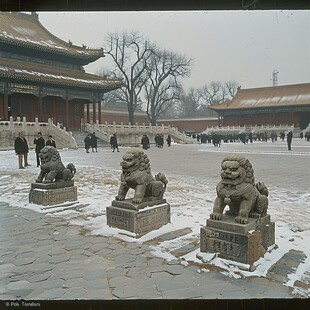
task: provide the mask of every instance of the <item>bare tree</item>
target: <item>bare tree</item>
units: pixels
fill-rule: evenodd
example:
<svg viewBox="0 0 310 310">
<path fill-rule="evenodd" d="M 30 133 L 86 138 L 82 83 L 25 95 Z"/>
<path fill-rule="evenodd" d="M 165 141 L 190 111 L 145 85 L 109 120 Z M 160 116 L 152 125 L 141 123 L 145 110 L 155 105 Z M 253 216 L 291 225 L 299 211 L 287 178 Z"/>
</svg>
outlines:
<svg viewBox="0 0 310 310">
<path fill-rule="evenodd" d="M 204 104 L 208 106 L 209 105 L 217 104 L 228 101 L 229 100 L 235 95 L 237 89 L 238 83 L 234 81 L 230 81 L 222 83 L 223 82 L 216 81 L 212 81 L 209 85 L 205 85 L 200 91 L 201 95 L 205 102 Z"/>
<path fill-rule="evenodd" d="M 147 109 L 147 113 L 152 125 L 155 125 L 158 117 L 170 108 L 180 96 L 182 89 L 179 79 L 189 75 L 192 62 L 192 60 L 183 55 L 179 55 L 175 53 L 162 50 L 158 48 L 154 48 L 153 52 L 147 62 L 147 80 L 144 86 Z"/>
<path fill-rule="evenodd" d="M 223 95 L 223 87 L 221 82 L 215 81 L 213 81 L 208 85 L 203 86 L 200 92 L 201 92 L 201 95 L 207 105 L 217 104 L 217 103 L 221 102 L 221 101 L 225 95 L 224 93 Z"/>
<path fill-rule="evenodd" d="M 181 97 L 180 104 L 180 116 L 185 117 L 193 117 L 197 116 L 197 113 L 200 105 L 201 95 L 199 91 L 197 89 L 191 88 L 187 93 L 183 93 Z"/>
<path fill-rule="evenodd" d="M 127 103 L 129 122 L 134 124 L 134 113 L 139 102 L 139 96 L 141 96 L 141 92 L 147 79 L 146 68 L 146 64 L 148 59 L 152 53 L 152 48 L 149 42 L 142 35 L 137 32 L 133 32 L 131 33 L 123 33 L 120 35 L 116 33 L 112 34 L 108 34 L 105 46 L 106 52 L 112 59 L 118 72 L 117 75 L 121 76 L 124 80 L 124 86 L 121 90 L 121 99 Z"/>
<path fill-rule="evenodd" d="M 229 99 L 235 96 L 236 93 L 238 89 L 239 85 L 236 81 L 227 81 L 226 83 L 225 81 L 225 86 L 227 90 L 228 94 L 230 98 Z"/>
</svg>

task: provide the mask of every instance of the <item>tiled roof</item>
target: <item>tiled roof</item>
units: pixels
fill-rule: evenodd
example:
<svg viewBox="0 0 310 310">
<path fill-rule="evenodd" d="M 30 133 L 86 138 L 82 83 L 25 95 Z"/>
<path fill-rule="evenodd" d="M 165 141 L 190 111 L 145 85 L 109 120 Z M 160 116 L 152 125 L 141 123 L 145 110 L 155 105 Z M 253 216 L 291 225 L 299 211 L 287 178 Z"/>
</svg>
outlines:
<svg viewBox="0 0 310 310">
<path fill-rule="evenodd" d="M 0 59 L 0 78 L 5 78 L 7 79 L 40 84 L 58 85 L 75 87 L 93 89 L 111 90 L 119 88 L 122 84 L 122 80 L 114 80 L 105 78 L 95 75 L 86 73 L 80 70 L 74 70 L 49 66 L 14 60 Z"/>
<path fill-rule="evenodd" d="M 193 122 L 198 121 L 198 122 L 202 121 L 217 120 L 218 120 L 218 117 L 216 116 L 208 116 L 204 117 L 197 117 L 179 118 L 171 118 L 167 119 L 163 118 L 158 120 L 158 122 Z"/>
<path fill-rule="evenodd" d="M 18 46 L 30 48 L 34 50 L 38 50 L 60 55 L 68 56 L 83 61 L 83 65 L 90 63 L 104 56 L 103 49 L 90 49 L 73 45 L 58 38 L 49 32 L 39 21 L 35 16 L 26 13 L 12 12 L 0 12 L 0 42 Z"/>
<path fill-rule="evenodd" d="M 274 107 L 302 106 L 310 106 L 310 83 L 305 84 L 297 84 L 280 86 L 266 87 L 262 88 L 244 89 L 239 89 L 234 97 L 230 102 L 224 103 L 217 105 L 210 106 L 210 109 L 217 111 L 243 109 Z"/>
<path fill-rule="evenodd" d="M 116 109 L 102 108 L 101 112 L 102 114 L 115 115 L 128 115 L 128 109 Z M 135 111 L 135 115 L 142 116 L 147 116 L 146 112 L 142 111 Z"/>
</svg>

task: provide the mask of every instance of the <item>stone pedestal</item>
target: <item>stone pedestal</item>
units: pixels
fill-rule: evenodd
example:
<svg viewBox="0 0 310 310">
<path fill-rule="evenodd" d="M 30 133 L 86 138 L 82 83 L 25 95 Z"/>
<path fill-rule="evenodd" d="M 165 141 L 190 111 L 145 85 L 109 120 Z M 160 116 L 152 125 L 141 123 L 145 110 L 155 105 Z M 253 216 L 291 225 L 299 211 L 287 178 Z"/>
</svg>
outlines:
<svg viewBox="0 0 310 310">
<path fill-rule="evenodd" d="M 144 202 L 139 205 L 135 205 L 131 203 L 131 198 L 123 201 L 113 201 L 112 206 L 106 207 L 107 223 L 110 227 L 113 227 L 126 230 L 136 234 L 136 237 L 139 237 L 151 231 L 158 229 L 164 225 L 170 223 L 170 205 L 163 199 L 158 201 L 154 201 Z"/>
<path fill-rule="evenodd" d="M 201 228 L 200 243 L 200 248 L 201 252 L 215 252 L 219 253 L 219 257 L 247 264 L 252 264 L 265 254 L 267 248 L 275 243 L 275 223 L 270 221 L 270 215 L 267 215 L 261 218 L 249 218 L 249 224 L 239 224 L 235 222 L 235 216 L 223 215 L 223 219 L 219 221 L 208 219 L 206 224 L 207 225 Z"/>
<path fill-rule="evenodd" d="M 63 203 L 67 201 L 77 201 L 77 188 L 74 184 L 74 181 L 67 181 L 65 182 L 43 183 L 32 183 L 29 195 L 29 202 L 30 202 L 45 206 L 48 205 L 55 205 Z"/>
</svg>

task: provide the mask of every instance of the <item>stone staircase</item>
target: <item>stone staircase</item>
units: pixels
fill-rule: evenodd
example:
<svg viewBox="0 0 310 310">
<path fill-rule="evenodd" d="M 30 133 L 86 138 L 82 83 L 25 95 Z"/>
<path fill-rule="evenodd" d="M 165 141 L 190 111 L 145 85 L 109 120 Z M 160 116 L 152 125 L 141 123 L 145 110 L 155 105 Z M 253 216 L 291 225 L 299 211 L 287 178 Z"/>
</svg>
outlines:
<svg viewBox="0 0 310 310">
<path fill-rule="evenodd" d="M 85 132 L 95 132 L 96 136 L 109 143 L 110 136 L 115 133 L 117 137 L 119 145 L 134 146 L 140 146 L 142 135 L 145 134 L 149 137 L 150 143 L 154 143 L 154 139 L 156 134 L 164 134 L 164 142 L 167 137 L 169 133 L 174 142 L 179 143 L 191 144 L 198 143 L 197 139 L 192 138 L 187 136 L 176 129 L 169 126 L 157 126 L 133 125 L 117 124 L 109 125 L 108 123 L 102 124 L 98 124 L 98 121 L 96 124 L 92 123 L 91 124 L 87 123 L 84 124 L 84 128 Z"/>
<path fill-rule="evenodd" d="M 73 132 L 72 133 L 73 138 L 74 136 L 78 148 L 84 148 L 85 146 L 84 142 L 84 138 L 87 136 L 88 132 L 75 131 Z M 97 143 L 97 147 L 99 148 L 106 147 L 110 147 L 110 146 L 109 142 L 101 139 L 99 135 L 96 134 L 96 135 L 98 138 Z"/>
</svg>

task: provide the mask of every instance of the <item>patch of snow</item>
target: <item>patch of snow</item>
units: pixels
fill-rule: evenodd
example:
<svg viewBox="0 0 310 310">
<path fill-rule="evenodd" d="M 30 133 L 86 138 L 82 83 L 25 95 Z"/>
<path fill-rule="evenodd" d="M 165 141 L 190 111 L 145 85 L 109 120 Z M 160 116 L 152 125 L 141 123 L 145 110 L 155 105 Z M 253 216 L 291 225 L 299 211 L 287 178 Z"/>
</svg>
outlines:
<svg viewBox="0 0 310 310">
<path fill-rule="evenodd" d="M 169 260 L 174 260 L 173 251 L 189 243 L 193 240 L 199 240 L 201 227 L 205 225 L 206 220 L 212 211 L 215 194 L 215 186 L 219 180 L 206 179 L 207 180 L 189 175 L 185 178 L 175 174 L 167 175 L 169 181 L 165 197 L 171 208 L 171 223 L 170 223 L 137 239 L 133 233 L 107 226 L 106 218 L 106 207 L 110 206 L 112 201 L 117 194 L 120 180 L 121 168 L 115 169 L 108 165 L 115 159 L 108 148 L 102 149 L 96 154 L 85 155 L 85 150 L 60 150 L 63 163 L 73 162 L 77 169 L 75 184 L 78 188 L 78 202 L 66 203 L 49 208 L 27 202 L 31 183 L 35 180 L 40 170 L 33 165 L 22 170 L 17 169 L 17 158 L 14 151 L 0 151 L 0 181 L 0 201 L 7 202 L 13 208 L 26 208 L 52 216 L 61 217 L 71 224 L 78 225 L 96 235 L 114 236 L 127 242 L 143 243 L 153 239 L 163 234 L 187 227 L 191 229 L 190 233 L 171 240 L 163 241 L 151 247 L 153 255 Z M 289 277 L 286 285 L 292 287 L 300 295 L 310 296 L 310 291 L 293 286 L 296 281 L 302 279 L 303 275 L 310 270 L 310 226 L 309 222 L 310 214 L 310 193 L 296 189 L 271 186 L 269 190 L 269 213 L 276 226 L 276 246 L 271 246 L 262 258 L 255 262 L 253 266 L 255 270 L 250 273 L 248 264 L 241 264 L 220 258 L 214 253 L 202 253 L 199 248 L 181 257 L 182 263 L 187 265 L 192 262 L 199 265 L 205 263 L 222 268 L 224 274 L 230 277 L 265 277 L 269 269 L 286 253 L 291 249 L 302 251 L 307 257 Z M 203 149 L 200 145 L 194 147 L 193 152 L 237 152 L 232 146 L 227 146 L 227 149 L 216 149 L 210 146 Z M 258 155 L 267 152 L 258 148 L 249 152 Z M 185 145 L 174 145 L 181 149 L 190 147 Z M 199 272 L 208 272 L 208 268 L 202 267 Z M 270 151 L 271 156 L 282 155 L 276 152 Z M 303 156 L 310 156 L 310 152 L 305 151 Z M 118 164 L 121 160 L 120 155 L 117 155 Z M 298 156 L 298 152 L 294 152 L 292 156 Z M 128 196 L 132 196 L 133 192 L 129 191 Z M 237 153 L 242 153 L 246 146 Z"/>
</svg>

